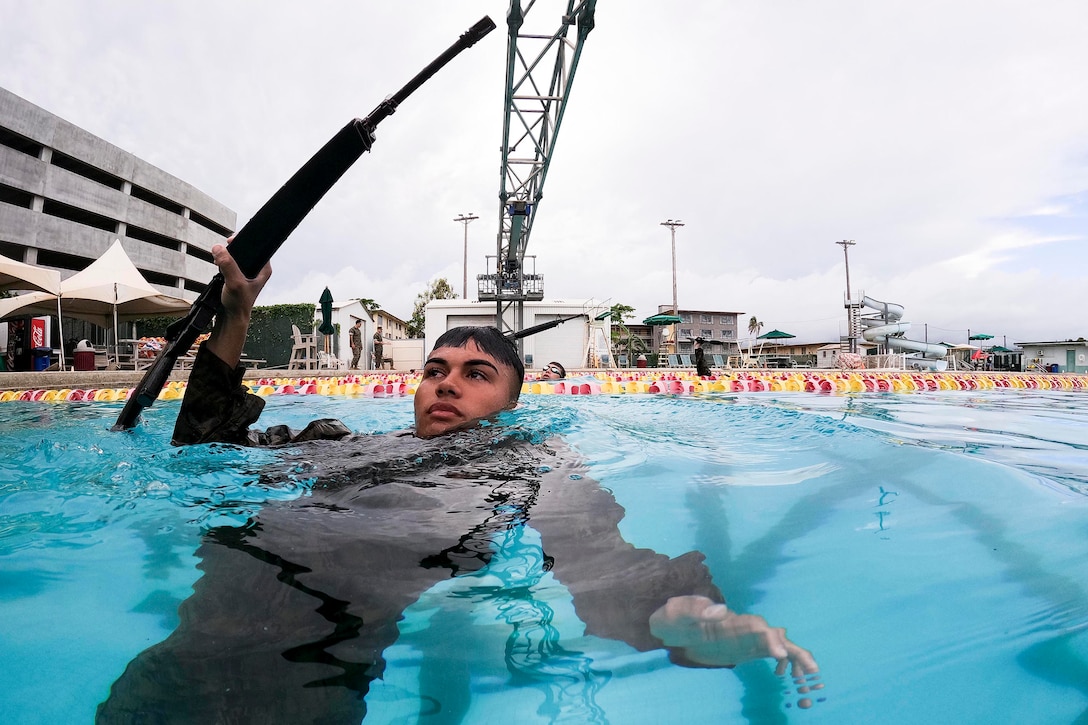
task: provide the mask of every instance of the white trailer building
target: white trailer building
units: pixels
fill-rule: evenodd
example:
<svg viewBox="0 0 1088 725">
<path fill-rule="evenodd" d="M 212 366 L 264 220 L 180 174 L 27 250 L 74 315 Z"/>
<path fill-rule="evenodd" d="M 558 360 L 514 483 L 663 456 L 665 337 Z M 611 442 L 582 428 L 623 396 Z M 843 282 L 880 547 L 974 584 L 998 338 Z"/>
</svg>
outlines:
<svg viewBox="0 0 1088 725">
<path fill-rule="evenodd" d="M 526 301 L 524 305 L 524 329 L 574 315 L 578 317 L 546 330 L 521 339 L 526 369 L 540 369 L 550 361 L 557 361 L 569 369 L 614 367 L 615 363 L 609 344 L 611 332 L 610 306 L 600 300 L 554 300 Z M 459 326 L 495 326 L 495 308 L 494 302 L 473 302 L 460 299 L 431 301 L 427 306 L 425 313 L 425 349 L 429 351 L 438 337 L 447 330 Z"/>
</svg>

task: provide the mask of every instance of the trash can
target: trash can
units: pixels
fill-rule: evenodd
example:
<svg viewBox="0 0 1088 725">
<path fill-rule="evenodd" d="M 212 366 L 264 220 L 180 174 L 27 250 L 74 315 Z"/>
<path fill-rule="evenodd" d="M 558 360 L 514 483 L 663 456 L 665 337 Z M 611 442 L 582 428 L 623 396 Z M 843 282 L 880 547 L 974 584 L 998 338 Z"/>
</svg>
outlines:
<svg viewBox="0 0 1088 725">
<path fill-rule="evenodd" d="M 1050 373 L 1059 373 L 1060 371 L 1060 365 L 1057 363 L 1052 363 L 1049 368 Z"/>
<path fill-rule="evenodd" d="M 89 350 L 77 350 L 74 353 L 74 369 L 77 371 L 91 371 L 95 370 L 95 353 L 93 349 Z"/>
<path fill-rule="evenodd" d="M 31 369 L 34 371 L 44 371 L 49 367 L 52 350 L 50 347 L 40 347 L 32 349 L 32 362 Z"/>
<path fill-rule="evenodd" d="M 646 368 L 648 364 L 647 358 L 644 354 L 640 354 L 636 360 L 636 368 Z"/>
</svg>

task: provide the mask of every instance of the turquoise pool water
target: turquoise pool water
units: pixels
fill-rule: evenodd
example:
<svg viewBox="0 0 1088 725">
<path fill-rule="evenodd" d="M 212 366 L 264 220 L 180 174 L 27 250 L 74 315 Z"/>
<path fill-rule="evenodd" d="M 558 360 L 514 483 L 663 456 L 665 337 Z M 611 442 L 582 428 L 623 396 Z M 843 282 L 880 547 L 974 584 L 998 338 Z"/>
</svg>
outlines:
<svg viewBox="0 0 1088 725">
<path fill-rule="evenodd" d="M 727 670 L 679 668 L 659 652 L 638 652 L 622 642 L 587 635 L 562 584 L 552 576 L 532 522 L 495 535 L 490 565 L 434 586 L 405 611 L 384 675 L 367 693 L 367 722 L 828 723 L 1004 722 L 1069 723 L 1088 717 L 1088 396 L 1045 391 L 987 391 L 900 395 L 815 396 L 811 394 L 581 397 L 531 396 L 501 424 L 561 436 L 587 461 L 588 475 L 612 493 L 626 511 L 619 530 L 629 542 L 673 557 L 700 550 L 732 609 L 763 616 L 817 656 L 824 686 L 812 708 L 802 709 L 793 684 L 764 660 Z M 178 627 L 177 609 L 201 574 L 196 553 L 202 533 L 215 526 L 240 526 L 271 502 L 306 495 L 306 472 L 271 483 L 263 473 L 285 465 L 280 452 L 212 446 L 175 449 L 167 443 L 178 403 L 158 403 L 133 435 L 108 432 L 120 405 L 7 403 L 0 406 L 0 704 L 8 723 L 89 722 L 130 660 Z M 316 416 L 338 416 L 354 430 L 374 433 L 402 428 L 411 420 L 411 399 L 368 400 L 310 396 L 270 398 L 262 423 L 302 425 Z"/>
</svg>

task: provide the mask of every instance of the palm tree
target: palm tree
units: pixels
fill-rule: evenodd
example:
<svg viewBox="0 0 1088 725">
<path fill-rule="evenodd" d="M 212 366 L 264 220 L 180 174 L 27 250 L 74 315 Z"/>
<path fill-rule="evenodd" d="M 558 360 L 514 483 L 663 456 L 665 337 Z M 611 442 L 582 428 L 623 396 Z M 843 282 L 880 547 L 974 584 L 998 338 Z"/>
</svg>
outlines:
<svg viewBox="0 0 1088 725">
<path fill-rule="evenodd" d="M 756 316 L 752 316 L 749 320 L 747 330 L 751 337 L 749 345 L 749 358 L 752 354 L 752 349 L 754 346 L 754 341 L 764 325 L 764 323 L 757 320 Z"/>
</svg>

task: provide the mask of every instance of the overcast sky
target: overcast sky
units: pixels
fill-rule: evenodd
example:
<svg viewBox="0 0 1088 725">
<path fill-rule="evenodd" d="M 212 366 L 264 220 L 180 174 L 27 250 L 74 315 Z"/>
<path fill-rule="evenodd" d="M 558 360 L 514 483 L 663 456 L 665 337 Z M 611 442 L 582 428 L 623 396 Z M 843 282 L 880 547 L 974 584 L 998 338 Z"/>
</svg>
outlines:
<svg viewBox="0 0 1088 725">
<path fill-rule="evenodd" d="M 843 248 L 834 243 L 850 238 L 850 281 L 856 291 L 904 306 L 915 340 L 965 342 L 968 329 L 1013 342 L 1088 337 L 1085 228 L 1088 217 L 1088 4 L 1082 0 L 738 1 L 598 0 L 596 28 L 587 40 L 529 245 L 549 299 L 602 298 L 636 307 L 639 320 L 672 301 L 668 218 L 684 221 L 676 236 L 680 308 L 736 311 L 810 342 L 836 339 L 845 328 Z M 280 250 L 262 304 L 315 301 L 327 285 L 337 300 L 370 296 L 395 315 L 409 317 L 415 295 L 440 275 L 461 291 L 463 228 L 453 217 L 469 212 L 469 277 L 481 272 L 496 248 L 505 74 L 505 0 L 429 0 L 370 2 L 0 0 L 0 85 L 207 192 L 237 212 L 240 224 L 336 131 L 396 90 L 485 13 L 500 27 L 442 71 L 379 127 L 377 145 L 335 187 Z M 566 1 L 539 0 L 529 17 L 541 32 L 556 31 Z"/>
</svg>

